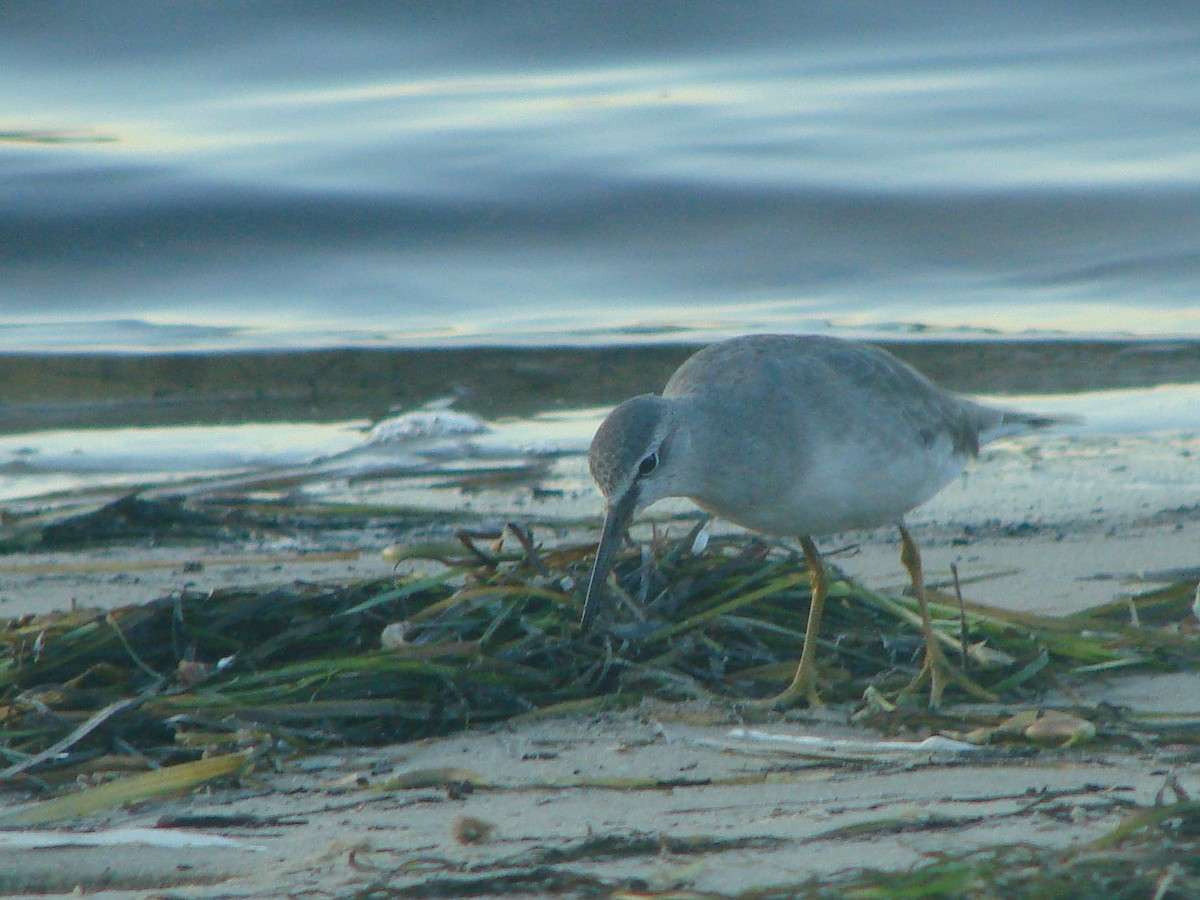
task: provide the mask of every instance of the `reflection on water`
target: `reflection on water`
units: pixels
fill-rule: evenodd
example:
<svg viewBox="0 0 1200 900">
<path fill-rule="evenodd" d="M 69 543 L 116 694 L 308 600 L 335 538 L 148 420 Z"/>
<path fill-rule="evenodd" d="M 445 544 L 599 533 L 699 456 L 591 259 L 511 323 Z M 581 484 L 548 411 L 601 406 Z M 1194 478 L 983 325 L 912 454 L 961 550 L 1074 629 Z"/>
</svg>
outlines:
<svg viewBox="0 0 1200 900">
<path fill-rule="evenodd" d="M 399 478 L 407 488 L 422 484 L 469 491 L 521 482 L 530 490 L 560 492 L 565 488 L 540 484 L 542 479 L 559 477 L 554 471 L 562 459 L 574 458 L 571 491 L 587 486 L 579 462 L 604 411 L 586 410 L 490 424 L 466 415 L 419 411 L 375 424 L 352 422 L 325 424 L 257 424 L 233 426 L 184 426 L 44 431 L 0 437 L 0 503 L 67 492 L 82 493 L 146 487 L 161 492 L 198 494 L 236 488 L 243 491 L 262 485 L 273 489 L 303 489 L 342 499 L 351 485 Z M 377 499 L 368 502 L 405 502 Z"/>
<path fill-rule="evenodd" d="M 10 86 L 0 127 L 0 235 L 4 242 L 0 351 L 194 349 L 355 345 L 624 343 L 665 331 L 698 340 L 763 329 L 901 332 L 911 329 L 1199 334 L 1200 173 L 1200 13 L 1154 2 L 1125 11 L 1089 3 L 1033 4 L 751 4 L 731 22 L 725 4 L 651 5 L 475 4 L 434 15 L 422 6 L 252 5 L 222 12 L 137 0 L 59 15 L 34 3 L 0 6 L 0 74 Z"/>
</svg>

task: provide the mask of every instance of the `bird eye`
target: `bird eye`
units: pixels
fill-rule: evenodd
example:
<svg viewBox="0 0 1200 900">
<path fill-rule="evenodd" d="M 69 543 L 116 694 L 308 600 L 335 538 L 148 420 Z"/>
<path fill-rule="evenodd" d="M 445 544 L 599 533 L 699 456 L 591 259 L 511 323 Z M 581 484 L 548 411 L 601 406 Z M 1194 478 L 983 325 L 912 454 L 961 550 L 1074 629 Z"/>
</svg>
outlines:
<svg viewBox="0 0 1200 900">
<path fill-rule="evenodd" d="M 656 452 L 648 455 L 641 461 L 638 467 L 638 477 L 646 476 L 651 473 L 657 468 L 659 461 L 658 455 Z"/>
</svg>

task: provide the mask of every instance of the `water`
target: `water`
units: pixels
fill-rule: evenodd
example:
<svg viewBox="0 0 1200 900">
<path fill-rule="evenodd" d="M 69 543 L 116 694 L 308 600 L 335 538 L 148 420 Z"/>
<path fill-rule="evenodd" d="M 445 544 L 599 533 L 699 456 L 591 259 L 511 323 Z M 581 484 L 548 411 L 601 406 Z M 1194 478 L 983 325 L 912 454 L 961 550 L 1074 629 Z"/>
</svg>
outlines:
<svg viewBox="0 0 1200 900">
<path fill-rule="evenodd" d="M 638 344 L 667 340 L 705 341 L 760 330 L 986 339 L 1025 334 L 1066 339 L 1113 335 L 1200 337 L 1200 10 L 1177 4 L 793 3 L 209 3 L 130 0 L 121 4 L 9 2 L 0 6 L 0 352 L 128 353 L 385 346 Z M 591 409 L 488 425 L 486 434 L 371 450 L 364 421 L 31 432 L 0 439 L 0 501 L 159 482 L 174 484 L 308 468 L 310 492 L 367 500 L 353 467 L 406 467 L 401 482 L 435 505 L 484 503 L 461 492 L 430 500 L 451 469 L 459 489 L 473 471 L 529 468 L 538 486 L 594 502 L 580 455 L 603 410 Z M 1199 416 L 1187 387 L 1155 394 L 1107 392 L 1062 399 L 1106 434 L 1188 433 Z"/>
<path fill-rule="evenodd" d="M 121 4 L 7 2 L 0 9 L 0 79 L 7 99 L 0 120 L 0 350 L 216 350 L 337 345 L 623 343 L 670 338 L 707 339 L 755 330 L 815 330 L 868 335 L 909 332 L 1200 335 L 1200 10 L 1174 4 L 929 4 L 667 3 L 213 4 L 130 0 Z"/>
<path fill-rule="evenodd" d="M 0 502 L 17 513 L 113 497 L 146 485 L 159 494 L 203 496 L 233 490 L 249 495 L 291 496 L 312 503 L 391 505 L 456 515 L 481 515 L 500 522 L 533 515 L 539 520 L 577 521 L 596 514 L 600 503 L 587 471 L 585 454 L 592 435 L 607 410 L 590 408 L 489 422 L 464 414 L 470 426 L 423 409 L 397 415 L 374 426 L 364 421 L 50 430 L 0 437 Z M 1036 513 L 1036 518 L 1080 518 L 1093 509 L 1129 517 L 1146 515 L 1149 508 L 1200 507 L 1200 482 L 1195 477 L 1195 458 L 1200 457 L 1200 385 L 1163 385 L 1151 388 L 985 399 L 1019 408 L 1083 419 L 1079 424 L 990 446 L 977 466 L 975 491 L 951 491 L 913 515 L 916 522 L 938 514 L 964 521 L 1024 522 Z M 687 501 L 671 501 L 656 508 L 677 514 L 691 508 Z"/>
</svg>

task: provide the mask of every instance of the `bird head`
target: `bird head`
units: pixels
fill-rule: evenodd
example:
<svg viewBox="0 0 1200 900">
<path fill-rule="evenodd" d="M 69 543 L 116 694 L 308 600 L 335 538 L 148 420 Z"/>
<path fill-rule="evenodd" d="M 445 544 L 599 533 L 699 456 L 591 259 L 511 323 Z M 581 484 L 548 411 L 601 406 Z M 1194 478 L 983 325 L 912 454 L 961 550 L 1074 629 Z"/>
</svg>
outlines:
<svg viewBox="0 0 1200 900">
<path fill-rule="evenodd" d="M 685 495 L 673 457 L 678 431 L 675 404 L 659 396 L 647 394 L 632 398 L 617 406 L 604 420 L 594 436 L 589 452 L 589 468 L 606 501 L 604 523 L 587 591 L 581 623 L 583 630 L 590 628 L 600 607 L 604 583 L 612 568 L 615 552 L 634 515 L 661 498 Z"/>
</svg>

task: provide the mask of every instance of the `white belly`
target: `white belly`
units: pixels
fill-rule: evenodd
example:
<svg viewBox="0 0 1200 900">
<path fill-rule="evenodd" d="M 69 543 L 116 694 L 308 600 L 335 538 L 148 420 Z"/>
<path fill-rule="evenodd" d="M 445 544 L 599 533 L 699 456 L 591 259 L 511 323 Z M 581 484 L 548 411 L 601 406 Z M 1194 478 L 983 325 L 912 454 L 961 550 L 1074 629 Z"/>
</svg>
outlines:
<svg viewBox="0 0 1200 900">
<path fill-rule="evenodd" d="M 888 525 L 899 521 L 903 515 L 931 498 L 963 469 L 965 461 L 948 439 L 904 453 L 899 447 L 882 448 L 874 453 L 855 448 L 835 447 L 817 451 L 804 471 L 793 478 L 768 478 L 768 489 L 751 508 L 712 510 L 721 516 L 758 532 L 783 536 L 816 535 Z"/>
</svg>

